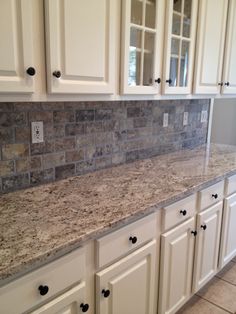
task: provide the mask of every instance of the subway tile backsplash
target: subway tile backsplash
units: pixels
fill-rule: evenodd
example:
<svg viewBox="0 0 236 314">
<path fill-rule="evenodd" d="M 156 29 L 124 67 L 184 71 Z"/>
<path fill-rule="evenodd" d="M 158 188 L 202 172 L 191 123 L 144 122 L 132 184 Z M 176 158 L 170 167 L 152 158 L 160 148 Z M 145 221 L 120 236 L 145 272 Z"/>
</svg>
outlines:
<svg viewBox="0 0 236 314">
<path fill-rule="evenodd" d="M 196 100 L 174 100 L 140 101 L 87 102 L 27 103 L 0 103 L 0 193 L 6 192 L 89 172 L 107 167 L 174 151 L 186 148 L 193 148 L 206 142 L 208 123 L 201 123 L 201 110 L 209 110 L 209 99 Z M 44 121 L 44 143 L 31 144 L 31 121 Z M 169 127 L 163 127 L 163 113 L 169 113 Z M 188 114 L 188 125 L 183 126 L 183 114 L 186 110 Z"/>
</svg>

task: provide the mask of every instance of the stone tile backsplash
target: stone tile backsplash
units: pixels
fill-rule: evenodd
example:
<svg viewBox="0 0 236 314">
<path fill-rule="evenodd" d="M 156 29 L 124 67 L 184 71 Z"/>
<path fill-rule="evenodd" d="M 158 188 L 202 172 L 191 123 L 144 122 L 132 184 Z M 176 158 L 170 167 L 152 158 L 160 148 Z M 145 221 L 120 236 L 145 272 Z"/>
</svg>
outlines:
<svg viewBox="0 0 236 314">
<path fill-rule="evenodd" d="M 0 103 L 0 193 L 48 182 L 108 167 L 115 165 L 187 148 L 193 148 L 206 142 L 208 123 L 201 123 L 201 110 L 209 110 L 209 99 L 199 100 L 177 100 L 92 102 L 24 103 Z M 31 144 L 31 121 L 44 121 L 44 143 Z M 169 113 L 169 127 L 163 127 L 163 113 Z M 188 126 L 183 126 L 183 114 L 186 110 L 189 114 Z"/>
</svg>

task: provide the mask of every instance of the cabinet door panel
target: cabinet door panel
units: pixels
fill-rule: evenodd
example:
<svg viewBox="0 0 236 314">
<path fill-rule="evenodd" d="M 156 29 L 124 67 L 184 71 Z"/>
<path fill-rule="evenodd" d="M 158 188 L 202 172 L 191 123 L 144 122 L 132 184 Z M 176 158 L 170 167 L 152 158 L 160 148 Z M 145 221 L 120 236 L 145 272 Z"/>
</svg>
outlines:
<svg viewBox="0 0 236 314">
<path fill-rule="evenodd" d="M 191 231 L 193 231 L 195 227 L 195 219 L 191 218 L 175 228 L 161 236 L 161 262 L 160 275 L 159 314 L 169 313 L 168 314 L 174 313 L 187 301 L 191 294 L 193 262 L 194 246 L 195 239 Z"/>
<path fill-rule="evenodd" d="M 115 44 L 116 40 L 115 25 L 116 21 L 115 14 L 115 2 L 111 0 L 102 0 L 98 1 L 94 0 L 89 1 L 83 0 L 46 0 L 46 24 L 47 56 L 48 86 L 49 91 L 53 93 L 114 93 L 115 61 Z M 61 78 L 56 78 L 51 74 L 55 71 L 61 71 Z"/>
<path fill-rule="evenodd" d="M 153 241 L 116 263 L 95 275 L 96 279 L 97 313 L 102 314 L 152 314 L 156 313 L 156 305 L 157 301 L 156 292 L 157 281 L 156 266 L 156 250 L 157 248 L 155 239 Z M 110 289 L 110 297 L 105 298 L 102 293 L 103 289 Z"/>
<path fill-rule="evenodd" d="M 196 50 L 195 78 L 194 81 L 194 92 L 200 94 L 216 94 L 220 92 L 221 88 L 219 84 L 222 80 L 222 69 L 224 48 L 224 44 L 226 24 L 228 1 L 226 0 L 200 0 L 198 28 L 198 34 Z"/>
<path fill-rule="evenodd" d="M 1 45 L 0 52 L 0 92 L 17 92 L 30 93 L 34 91 L 34 78 L 26 73 L 27 67 L 34 67 L 33 52 L 32 21 L 32 0 L 0 0 L 0 41 Z"/>
<path fill-rule="evenodd" d="M 229 4 L 228 17 L 227 29 L 226 36 L 225 52 L 224 59 L 223 83 L 224 82 L 222 93 L 223 91 L 223 94 L 236 94 L 236 0 L 230 0 Z"/>
<path fill-rule="evenodd" d="M 214 276 L 218 269 L 219 248 L 220 244 L 221 223 L 222 219 L 222 207 L 224 203 L 220 202 L 201 213 L 197 217 L 197 226 L 198 234 L 196 240 L 195 258 L 194 269 L 193 292 L 196 292 Z"/>
</svg>

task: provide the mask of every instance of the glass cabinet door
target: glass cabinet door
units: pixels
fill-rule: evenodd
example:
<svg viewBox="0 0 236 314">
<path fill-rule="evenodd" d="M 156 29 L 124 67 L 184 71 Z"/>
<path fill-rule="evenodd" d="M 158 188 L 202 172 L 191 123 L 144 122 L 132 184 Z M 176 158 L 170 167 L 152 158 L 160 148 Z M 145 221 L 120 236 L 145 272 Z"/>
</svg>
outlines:
<svg viewBox="0 0 236 314">
<path fill-rule="evenodd" d="M 164 1 L 162 0 L 123 0 L 123 24 L 122 22 L 123 28 L 123 60 L 122 64 L 123 72 L 123 93 L 140 93 L 155 94 L 159 93 L 160 79 L 160 68 L 162 45 L 162 35 L 163 27 L 160 22 L 161 8 L 165 6 L 158 4 Z"/>
<path fill-rule="evenodd" d="M 164 91 L 166 94 L 171 93 L 182 93 L 184 94 L 191 93 L 193 66 L 193 51 L 195 42 L 196 26 L 197 8 L 198 0 L 169 0 L 167 11 L 168 34 L 166 48 L 165 50 L 166 54 L 165 84 Z"/>
</svg>

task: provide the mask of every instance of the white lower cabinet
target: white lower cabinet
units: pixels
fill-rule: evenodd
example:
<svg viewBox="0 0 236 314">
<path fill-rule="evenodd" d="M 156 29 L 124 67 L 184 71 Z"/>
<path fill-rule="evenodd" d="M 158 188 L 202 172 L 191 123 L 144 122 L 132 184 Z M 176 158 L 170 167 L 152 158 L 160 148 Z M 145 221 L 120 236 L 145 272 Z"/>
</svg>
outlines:
<svg viewBox="0 0 236 314">
<path fill-rule="evenodd" d="M 101 271 L 96 274 L 96 280 L 97 314 L 156 314 L 157 294 L 156 290 L 157 286 L 156 253 L 157 249 L 156 240 L 152 240 L 152 241 L 124 258 Z"/>
<path fill-rule="evenodd" d="M 220 241 L 221 226 L 222 216 L 222 207 L 223 203 L 219 202 L 206 210 L 202 212 L 197 215 L 197 230 L 198 234 L 196 238 L 195 258 L 194 265 L 193 290 L 194 294 L 198 290 L 213 277 L 216 273 L 218 269 L 218 261 Z"/>
<path fill-rule="evenodd" d="M 224 206 L 223 215 L 222 230 L 221 245 L 220 260 L 219 264 L 221 268 L 233 258 L 236 254 L 236 193 L 225 199 Z"/>
<path fill-rule="evenodd" d="M 195 219 L 194 217 L 162 235 L 161 238 L 161 255 L 160 278 L 160 285 L 159 289 L 160 293 L 159 306 L 159 314 L 169 313 L 168 314 L 174 313 L 187 301 L 191 294 L 191 289 L 193 265 L 195 234 Z"/>
</svg>

